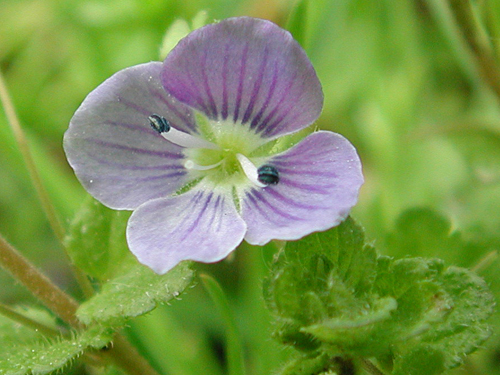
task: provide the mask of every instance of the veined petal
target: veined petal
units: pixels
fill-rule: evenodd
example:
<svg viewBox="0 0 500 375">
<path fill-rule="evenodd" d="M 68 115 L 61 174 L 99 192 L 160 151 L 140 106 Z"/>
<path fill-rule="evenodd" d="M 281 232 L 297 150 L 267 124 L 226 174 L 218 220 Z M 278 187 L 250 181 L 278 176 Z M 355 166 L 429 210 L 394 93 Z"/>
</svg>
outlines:
<svg viewBox="0 0 500 375">
<path fill-rule="evenodd" d="M 178 44 L 165 59 L 161 78 L 166 90 L 179 100 L 206 114 L 210 118 L 245 123 L 265 138 L 273 138 L 302 129 L 314 122 L 320 114 L 323 102 L 323 96 L 320 84 L 313 67 L 300 45 L 292 38 L 291 34 L 269 21 L 246 17 L 225 19 L 217 24 L 208 25 L 191 33 Z"/>
<path fill-rule="evenodd" d="M 160 274 L 165 273 L 183 260 L 192 260 L 204 262 L 215 262 L 224 258 L 239 245 L 243 238 L 246 230 L 246 225 L 237 212 L 230 194 L 207 189 L 195 188 L 184 194 L 164 199 L 153 200 L 142 205 L 132 214 L 127 227 L 127 238 L 130 250 L 135 254 L 139 261 Z"/>
<path fill-rule="evenodd" d="M 249 190 L 243 198 L 242 216 L 248 227 L 245 238 L 250 244 L 263 245 L 272 239 L 295 240 L 316 231 L 326 230 L 340 223 L 356 203 L 363 180 L 360 161 L 355 149 L 345 138 L 338 134 L 325 131 L 320 131 L 312 134 L 290 149 L 274 157 L 267 162 L 279 171 L 280 179 L 278 185 L 270 185 L 265 188 L 256 187 Z"/>
<path fill-rule="evenodd" d="M 125 69 L 115 74 L 90 93 L 76 112 L 64 137 L 64 148 L 69 162 L 83 186 L 96 198 L 109 207 L 116 209 L 134 209 L 148 200 L 165 197 L 174 192 L 186 183 L 186 172 L 182 165 L 183 154 L 181 148 L 167 141 L 150 126 L 148 116 L 157 113 L 167 118 L 171 125 L 187 132 L 195 132 L 195 127 L 191 110 L 167 94 L 160 83 L 159 76 L 162 64 L 158 61 Z"/>
</svg>

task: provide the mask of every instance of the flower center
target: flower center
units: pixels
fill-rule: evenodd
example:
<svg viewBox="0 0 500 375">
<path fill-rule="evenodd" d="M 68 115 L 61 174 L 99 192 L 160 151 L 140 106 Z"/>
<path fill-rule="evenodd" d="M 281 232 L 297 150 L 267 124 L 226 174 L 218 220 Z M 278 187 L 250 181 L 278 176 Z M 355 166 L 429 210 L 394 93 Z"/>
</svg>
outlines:
<svg viewBox="0 0 500 375">
<path fill-rule="evenodd" d="M 217 185 L 223 184 L 232 186 L 245 184 L 249 181 L 256 186 L 263 187 L 270 185 L 275 185 L 279 183 L 279 172 L 273 165 L 263 164 L 258 167 L 248 157 L 253 151 L 263 144 L 262 139 L 243 125 L 226 122 L 218 122 L 202 123 L 200 128 L 203 138 L 173 128 L 163 116 L 152 114 L 149 118 L 150 125 L 155 130 L 166 140 L 184 148 L 186 160 L 183 166 L 192 173 L 194 178 L 206 177 Z"/>
</svg>

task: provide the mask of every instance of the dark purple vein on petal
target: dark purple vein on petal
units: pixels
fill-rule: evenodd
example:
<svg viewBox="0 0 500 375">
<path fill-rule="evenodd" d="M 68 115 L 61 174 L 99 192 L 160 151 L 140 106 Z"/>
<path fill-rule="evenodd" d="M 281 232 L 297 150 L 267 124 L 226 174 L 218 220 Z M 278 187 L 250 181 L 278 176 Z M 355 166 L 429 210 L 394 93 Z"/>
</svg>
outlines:
<svg viewBox="0 0 500 375">
<path fill-rule="evenodd" d="M 160 175 L 143 177 L 134 177 L 133 179 L 134 183 L 141 182 L 145 182 L 159 180 L 166 179 L 174 177 L 180 177 L 186 175 L 186 171 L 178 171 Z M 112 181 L 127 181 L 132 180 L 128 177 L 121 175 L 112 176 L 107 174 L 106 179 Z"/>
<path fill-rule="evenodd" d="M 246 110 L 243 116 L 242 120 L 242 124 L 247 123 L 253 111 L 256 102 L 258 97 L 259 92 L 261 88 L 263 79 L 266 71 L 266 64 L 267 66 L 269 52 L 266 48 L 263 54 L 261 67 L 260 65 L 257 79 L 255 81 L 250 99 Z"/>
<path fill-rule="evenodd" d="M 130 101 L 120 96 L 117 96 L 117 98 L 118 102 L 128 107 L 129 107 L 142 114 L 147 118 L 151 113 L 151 111 L 145 108 L 144 107 Z"/>
<path fill-rule="evenodd" d="M 212 213 L 211 217 L 207 221 L 207 229 L 213 229 L 212 226 L 214 222 L 215 218 L 220 216 L 219 214 L 221 210 L 219 210 L 219 208 L 221 200 L 221 196 L 219 195 L 218 195 L 216 200 L 213 204 L 213 207 L 209 208 Z M 219 232 L 218 231 L 220 228 L 215 231 L 215 232 Z M 219 221 L 219 228 L 220 226 L 220 219 Z"/>
<path fill-rule="evenodd" d="M 188 214 L 184 216 L 184 217 L 176 226 L 174 230 L 174 232 L 178 231 L 182 231 L 182 229 L 188 221 L 192 220 L 192 217 L 193 213 L 196 214 L 196 211 L 193 209 L 204 195 L 204 191 L 199 191 L 184 205 L 185 209 L 185 210 Z M 183 237 L 184 240 L 187 237 Z"/>
<path fill-rule="evenodd" d="M 210 193 L 206 200 L 205 201 L 203 206 L 199 213 L 198 211 L 196 215 L 196 220 L 194 220 L 184 233 L 184 235 L 181 240 L 183 241 L 192 233 L 193 229 L 197 227 L 198 224 L 204 215 L 213 197 L 213 193 Z"/>
<path fill-rule="evenodd" d="M 291 215 L 279 209 L 273 205 L 269 203 L 269 202 L 262 194 L 255 190 L 252 190 L 252 195 L 248 197 L 254 198 L 252 200 L 255 206 L 261 214 L 267 218 L 272 221 L 277 222 L 269 217 L 261 207 L 261 205 L 265 205 L 268 209 L 270 211 L 288 220 L 299 221 L 303 220 L 303 219 L 293 215 Z"/>
<path fill-rule="evenodd" d="M 224 207 L 225 200 L 226 199 L 221 196 L 219 196 L 214 209 L 217 213 L 218 219 L 218 225 L 216 231 L 219 232 L 221 228 L 222 224 L 222 219 L 224 215 L 224 212 L 222 208 Z"/>
<path fill-rule="evenodd" d="M 257 132 L 261 132 L 265 135 L 269 135 L 271 131 L 269 123 L 272 121 L 275 116 L 283 110 L 282 106 L 286 101 L 292 90 L 290 89 L 293 87 L 296 76 L 296 73 L 286 87 L 281 93 L 282 95 L 280 99 L 274 108 L 262 122 L 257 129 Z M 295 104 L 292 100 L 287 106 L 287 109 Z M 287 111 L 283 112 L 286 116 Z"/>
<path fill-rule="evenodd" d="M 196 101 L 201 109 L 201 111 L 205 113 L 209 118 L 211 114 L 208 106 L 205 102 L 201 96 L 201 92 L 202 91 L 197 88 L 198 86 L 195 81 L 192 77 L 190 71 L 189 71 L 187 72 L 186 73 L 186 78 L 189 80 L 190 84 L 190 88 L 189 92 L 191 97 L 195 98 Z M 194 93 L 193 91 L 194 88 Z"/>
<path fill-rule="evenodd" d="M 212 94 L 208 80 L 208 78 L 206 68 L 207 52 L 203 50 L 203 57 L 201 61 L 200 69 L 203 80 L 203 85 L 209 102 L 209 106 L 212 112 L 212 115 L 214 119 L 218 119 L 218 112 L 216 104 Z"/>
<path fill-rule="evenodd" d="M 325 194 L 331 194 L 331 190 L 327 190 L 326 188 L 335 188 L 336 184 L 332 184 L 320 186 L 312 184 L 304 184 L 296 182 L 296 181 L 281 177 L 280 180 L 280 184 L 286 185 L 288 187 L 294 188 L 302 191 L 306 193 L 315 193 L 327 195 Z"/>
<path fill-rule="evenodd" d="M 91 138 L 87 138 L 84 140 L 95 143 L 101 146 L 130 152 L 132 153 L 148 155 L 166 158 L 174 159 L 179 159 L 185 157 L 180 153 L 176 153 L 165 151 L 160 151 L 146 150 L 138 148 L 117 144 L 110 142 L 98 139 Z"/>
<path fill-rule="evenodd" d="M 227 81 L 227 67 L 229 55 L 229 44 L 226 44 L 225 47 L 222 74 L 222 98 L 223 100 L 221 112 L 223 121 L 224 120 L 226 120 L 228 116 L 228 104 Z"/>
<path fill-rule="evenodd" d="M 260 121 L 264 113 L 269 106 L 270 100 L 271 100 L 276 88 L 278 80 L 279 73 L 278 64 L 279 63 L 275 62 L 274 66 L 272 82 L 266 98 L 260 110 L 257 114 L 252 120 L 250 125 L 252 129 L 259 125 L 260 127 Z"/>
<path fill-rule="evenodd" d="M 104 121 L 104 125 L 115 126 L 123 128 L 130 130 L 153 135 L 154 133 L 151 128 L 150 126 L 140 125 L 136 123 L 127 123 L 109 120 Z M 147 120 L 147 118 L 145 118 L 145 123 Z"/>
<path fill-rule="evenodd" d="M 266 190 L 267 193 L 272 196 L 277 200 L 281 201 L 289 205 L 290 205 L 303 209 L 310 210 L 314 209 L 314 210 L 323 208 L 322 207 L 322 206 L 307 204 L 302 203 L 292 199 L 289 197 L 285 196 L 272 187 L 268 187 Z"/>
<path fill-rule="evenodd" d="M 132 171 L 139 170 L 155 171 L 155 170 L 159 171 L 172 170 L 185 170 L 184 166 L 179 163 L 174 164 L 154 165 L 155 166 L 147 165 L 134 165 L 127 163 L 121 163 L 115 162 L 100 158 L 99 155 L 89 155 L 91 159 L 103 165 L 119 168 L 121 170 L 128 170 Z"/>
<path fill-rule="evenodd" d="M 305 91 L 300 90 L 299 95 L 296 97 L 287 101 L 288 105 L 286 109 L 282 113 L 282 115 L 266 128 L 263 134 L 266 135 L 271 135 L 268 133 L 272 132 L 274 134 L 281 133 L 279 132 L 289 124 L 283 121 L 290 113 L 290 110 L 294 108 L 295 103 L 299 102 Z"/>
<path fill-rule="evenodd" d="M 247 43 L 243 50 L 241 62 L 240 73 L 239 78 L 237 95 L 235 104 L 235 108 L 233 118 L 233 122 L 238 122 L 239 114 L 241 103 L 244 87 L 244 83 L 246 71 L 246 63 L 249 47 Z"/>
<path fill-rule="evenodd" d="M 167 106 L 169 111 L 173 113 L 176 117 L 178 117 L 180 121 L 195 133 L 197 133 L 196 125 L 193 122 L 187 115 L 179 111 L 173 103 L 169 100 L 161 93 L 154 91 L 153 96 L 158 99 L 164 104 Z M 176 123 L 172 124 L 175 128 Z"/>
</svg>

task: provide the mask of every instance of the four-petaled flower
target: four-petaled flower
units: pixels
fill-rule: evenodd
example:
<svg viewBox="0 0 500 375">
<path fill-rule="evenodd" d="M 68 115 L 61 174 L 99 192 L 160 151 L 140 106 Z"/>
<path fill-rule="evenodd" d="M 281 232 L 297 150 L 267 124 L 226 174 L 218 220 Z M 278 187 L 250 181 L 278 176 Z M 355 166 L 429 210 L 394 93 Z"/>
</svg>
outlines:
<svg viewBox="0 0 500 375">
<path fill-rule="evenodd" d="M 112 209 L 134 210 L 127 227 L 127 238 L 130 249 L 140 261 L 158 273 L 165 273 L 182 260 L 213 262 L 223 259 L 245 239 L 250 244 L 263 245 L 273 239 L 295 240 L 313 232 L 325 230 L 341 222 L 355 203 L 363 180 L 360 161 L 353 146 L 343 136 L 327 131 L 313 132 L 296 144 L 290 135 L 309 126 L 320 114 L 323 102 L 322 90 L 315 72 L 304 51 L 288 32 L 268 21 L 246 17 L 226 19 L 196 30 L 180 41 L 163 62 L 152 62 L 128 68 L 118 72 L 90 93 L 76 112 L 64 137 L 64 146 L 68 159 L 78 178 L 91 195 Z"/>
</svg>

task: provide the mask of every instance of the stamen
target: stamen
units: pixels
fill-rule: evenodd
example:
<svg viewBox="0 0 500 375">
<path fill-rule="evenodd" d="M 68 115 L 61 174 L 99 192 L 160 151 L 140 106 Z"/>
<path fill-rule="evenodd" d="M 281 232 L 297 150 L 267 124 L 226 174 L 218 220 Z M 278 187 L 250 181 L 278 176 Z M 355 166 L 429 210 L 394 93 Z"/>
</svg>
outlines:
<svg viewBox="0 0 500 375">
<path fill-rule="evenodd" d="M 164 117 L 154 114 L 148 117 L 151 127 L 155 130 L 160 134 L 163 132 L 168 132 L 171 128 L 169 123 Z"/>
<path fill-rule="evenodd" d="M 189 148 L 196 148 L 213 149 L 217 150 L 220 149 L 218 146 L 210 142 L 192 135 L 176 129 L 170 125 L 167 119 L 162 116 L 155 114 L 148 117 L 151 127 L 155 130 L 164 138 L 170 142 L 182 147 Z"/>
<path fill-rule="evenodd" d="M 237 154 L 236 156 L 244 172 L 250 181 L 259 187 L 265 187 L 272 184 L 274 185 L 279 182 L 279 175 L 277 169 L 269 165 L 264 165 L 257 169 L 257 168 L 248 158 L 241 154 Z"/>
<path fill-rule="evenodd" d="M 222 160 L 217 163 L 210 165 L 205 166 L 203 165 L 199 165 L 195 163 L 191 160 L 187 160 L 184 164 L 184 167 L 187 169 L 198 170 L 209 170 L 217 167 L 222 164 L 223 160 Z"/>
<path fill-rule="evenodd" d="M 258 180 L 262 183 L 266 185 L 274 185 L 278 184 L 280 179 L 279 176 L 278 170 L 274 167 L 270 165 L 263 165 L 257 170 L 258 176 Z"/>
</svg>

